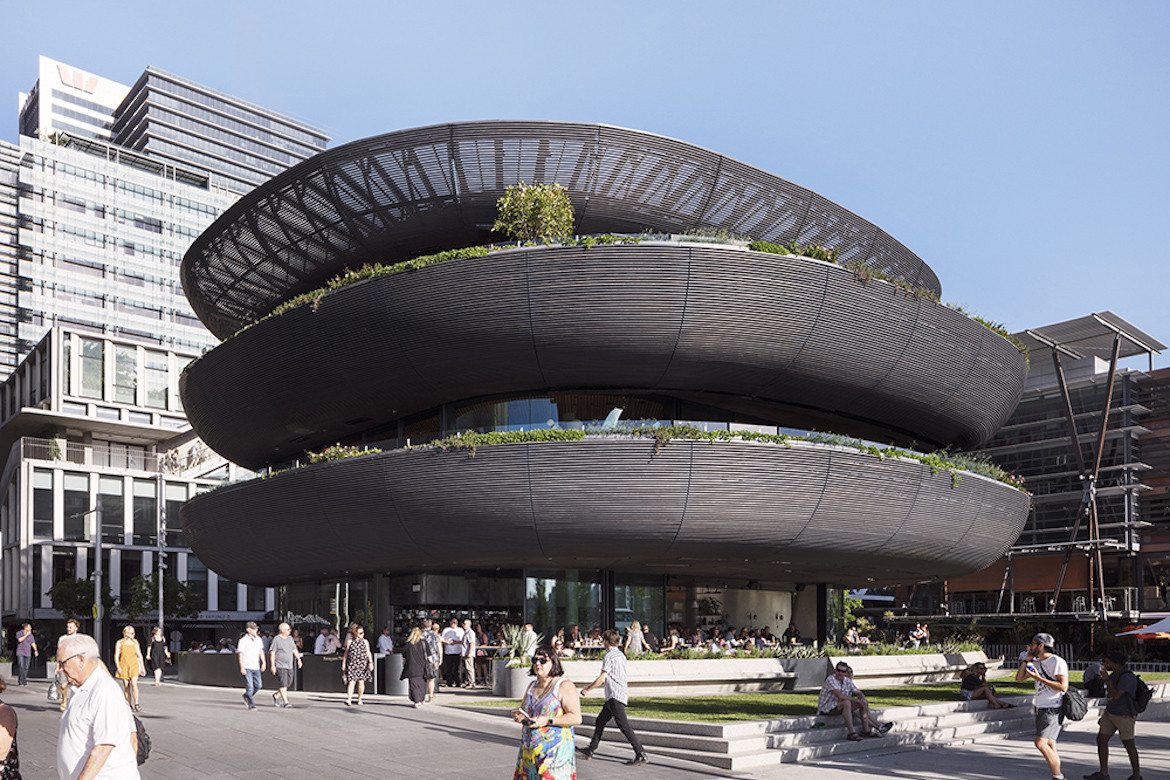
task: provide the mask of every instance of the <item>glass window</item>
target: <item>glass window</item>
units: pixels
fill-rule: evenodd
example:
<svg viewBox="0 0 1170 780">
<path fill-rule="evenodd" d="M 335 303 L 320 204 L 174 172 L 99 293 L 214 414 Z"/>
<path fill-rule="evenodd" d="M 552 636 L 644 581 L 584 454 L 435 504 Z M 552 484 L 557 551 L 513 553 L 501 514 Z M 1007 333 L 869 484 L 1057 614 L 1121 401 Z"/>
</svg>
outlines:
<svg viewBox="0 0 1170 780">
<path fill-rule="evenodd" d="M 167 409 L 168 385 L 168 361 L 166 353 L 147 350 L 145 354 L 145 382 L 146 392 L 145 405 L 152 408 Z"/>
<path fill-rule="evenodd" d="M 102 538 L 104 542 L 120 544 L 124 542 L 124 522 L 125 514 L 124 487 L 122 478 L 101 476 L 99 482 L 99 488 L 102 499 Z"/>
<path fill-rule="evenodd" d="M 103 398 L 104 380 L 104 341 L 97 339 L 81 338 L 80 361 L 80 373 L 81 381 L 80 396 L 92 398 Z"/>
<path fill-rule="evenodd" d="M 208 573 L 206 566 L 193 555 L 188 554 L 187 559 L 187 584 L 193 590 L 197 610 L 207 610 Z"/>
<path fill-rule="evenodd" d="M 187 485 L 167 483 L 165 499 L 166 534 L 165 545 L 173 547 L 186 547 L 181 522 L 180 508 L 187 499 Z"/>
<path fill-rule="evenodd" d="M 266 587 L 254 586 L 249 585 L 246 590 L 247 606 L 248 611 L 259 611 L 261 612 L 266 610 Z M 351 619 L 355 619 L 351 614 Z"/>
<path fill-rule="evenodd" d="M 601 626 L 601 573 L 595 570 L 565 570 L 556 572 L 529 571 L 526 578 L 525 599 L 525 613 L 529 622 L 533 623 L 536 631 L 548 637 L 560 627 L 576 624 L 583 627 Z"/>
<path fill-rule="evenodd" d="M 614 598 L 615 612 L 615 626 L 619 631 L 625 629 L 635 620 L 639 621 L 643 626 L 651 628 L 658 637 L 663 636 L 664 628 L 665 591 L 663 577 L 658 575 L 645 575 L 615 574 Z"/>
<path fill-rule="evenodd" d="M 114 396 L 113 400 L 121 403 L 136 404 L 137 376 L 137 349 L 129 346 L 119 345 L 114 348 L 115 354 L 115 366 L 113 390 Z"/>
<path fill-rule="evenodd" d="M 63 391 L 65 395 L 69 395 L 73 394 L 71 357 L 72 353 L 72 341 L 68 334 L 63 334 Z"/>
<path fill-rule="evenodd" d="M 76 553 L 74 548 L 56 548 L 53 553 L 52 574 L 52 584 L 71 579 L 76 578 Z"/>
<path fill-rule="evenodd" d="M 133 536 L 132 543 L 136 545 L 155 545 L 157 541 L 157 484 L 152 480 L 135 479 L 133 483 Z"/>
<path fill-rule="evenodd" d="M 121 554 L 120 579 L 118 594 L 122 607 L 125 608 L 129 603 L 132 596 L 134 579 L 142 575 L 142 551 L 123 549 Z"/>
<path fill-rule="evenodd" d="M 239 611 L 237 583 L 224 577 L 220 576 L 218 579 L 218 611 Z"/>
<path fill-rule="evenodd" d="M 64 541 L 84 541 L 88 539 L 88 527 L 90 520 L 88 513 L 90 509 L 89 480 L 89 474 L 67 472 L 63 476 L 64 510 Z"/>
<path fill-rule="evenodd" d="M 33 539 L 52 539 L 53 535 L 53 471 L 44 469 L 35 469 L 33 473 Z"/>
</svg>

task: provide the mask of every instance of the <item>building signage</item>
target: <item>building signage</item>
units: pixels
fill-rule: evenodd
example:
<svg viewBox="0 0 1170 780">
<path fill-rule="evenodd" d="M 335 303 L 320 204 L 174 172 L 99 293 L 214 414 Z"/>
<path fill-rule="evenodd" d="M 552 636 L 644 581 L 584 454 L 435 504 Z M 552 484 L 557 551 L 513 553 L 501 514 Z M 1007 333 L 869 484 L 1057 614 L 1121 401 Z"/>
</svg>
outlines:
<svg viewBox="0 0 1170 780">
<path fill-rule="evenodd" d="M 95 92 L 99 82 L 99 78 L 59 63 L 58 62 L 57 67 L 59 77 L 63 85 L 91 94 Z"/>
</svg>

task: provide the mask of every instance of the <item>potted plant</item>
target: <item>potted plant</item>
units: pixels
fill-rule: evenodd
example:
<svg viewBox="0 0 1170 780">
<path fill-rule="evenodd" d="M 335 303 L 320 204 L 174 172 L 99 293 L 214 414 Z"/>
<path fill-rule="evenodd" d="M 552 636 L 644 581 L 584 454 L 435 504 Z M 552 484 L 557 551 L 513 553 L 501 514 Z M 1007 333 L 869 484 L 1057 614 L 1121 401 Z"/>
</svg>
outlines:
<svg viewBox="0 0 1170 780">
<path fill-rule="evenodd" d="M 540 644 L 544 635 L 526 631 L 522 626 L 506 625 L 502 629 L 509 656 L 505 659 L 493 659 L 493 695 L 509 698 L 518 698 L 523 695 L 528 683 L 528 667 L 526 662 L 532 648 Z"/>
</svg>

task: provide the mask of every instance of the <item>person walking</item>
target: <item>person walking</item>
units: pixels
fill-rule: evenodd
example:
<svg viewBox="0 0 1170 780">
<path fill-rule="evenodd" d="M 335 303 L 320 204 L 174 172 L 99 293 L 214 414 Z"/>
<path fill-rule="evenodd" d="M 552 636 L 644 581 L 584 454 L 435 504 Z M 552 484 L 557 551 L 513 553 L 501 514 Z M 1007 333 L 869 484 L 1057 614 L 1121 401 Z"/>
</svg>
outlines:
<svg viewBox="0 0 1170 780">
<path fill-rule="evenodd" d="M 254 696 L 262 689 L 262 673 L 266 667 L 262 641 L 258 635 L 258 625 L 250 620 L 246 625 L 246 632 L 237 645 L 237 655 L 241 674 L 245 679 L 245 691 L 243 698 L 249 710 L 255 710 Z"/>
<path fill-rule="evenodd" d="M 21 776 L 17 743 L 18 718 L 12 707 L 0 701 L 0 754 L 3 758 L 0 762 L 0 780 L 21 780 Z M 0 677 L 0 695 L 7 689 L 6 683 Z"/>
<path fill-rule="evenodd" d="M 157 626 L 153 629 L 148 651 L 148 655 L 151 661 L 155 681 L 153 686 L 161 686 L 165 666 L 171 662 L 171 654 L 161 626 Z"/>
<path fill-rule="evenodd" d="M 288 708 L 292 707 L 287 695 L 288 688 L 294 684 L 295 678 L 295 668 L 299 668 L 303 665 L 302 654 L 291 634 L 291 628 L 289 623 L 283 622 L 278 625 L 278 632 L 269 646 L 270 666 L 277 679 L 278 690 L 273 694 L 274 706 Z"/>
<path fill-rule="evenodd" d="M 586 760 L 592 758 L 600 743 L 606 724 L 613 719 L 634 750 L 634 757 L 625 764 L 635 766 L 647 763 L 648 759 L 640 741 L 630 725 L 625 711 L 628 701 L 628 685 L 627 658 L 619 647 L 621 636 L 615 629 L 607 629 L 602 635 L 602 641 L 606 652 L 603 658 L 601 672 L 595 680 L 580 690 L 580 696 L 585 696 L 595 688 L 604 686 L 605 702 L 595 721 L 593 734 L 588 746 L 579 751 Z"/>
<path fill-rule="evenodd" d="M 1137 677 L 1128 667 L 1128 657 L 1124 652 L 1114 651 L 1106 654 L 1103 664 L 1108 673 L 1104 680 L 1106 688 L 1106 703 L 1099 721 L 1099 729 L 1096 739 L 1100 770 L 1085 776 L 1085 780 L 1109 780 L 1108 766 L 1109 742 L 1114 733 L 1118 733 L 1129 759 L 1131 770 L 1130 780 L 1141 780 L 1140 762 L 1135 740 L 1135 724 L 1138 713 L 1135 702 L 1137 691 Z"/>
<path fill-rule="evenodd" d="M 342 661 L 342 673 L 347 682 L 347 689 L 346 706 L 351 706 L 355 684 L 357 689 L 357 704 L 362 706 L 366 682 L 372 682 L 373 658 L 369 642 L 365 637 L 364 628 L 357 624 L 353 624 L 350 629 Z"/>
<path fill-rule="evenodd" d="M 1066 661 L 1054 653 L 1055 641 L 1049 633 L 1038 633 L 1033 638 L 1016 673 L 1015 680 L 1021 682 L 1031 678 L 1035 684 L 1035 729 L 1034 744 L 1047 762 L 1054 780 L 1063 780 L 1060 757 L 1056 745 L 1061 729 L 1062 716 L 1061 707 L 1064 693 L 1068 688 L 1068 666 Z"/>
<path fill-rule="evenodd" d="M 33 657 L 40 655 L 30 623 L 25 622 L 17 633 L 16 638 L 17 643 L 16 650 L 18 665 L 18 686 L 26 686 L 29 668 Z"/>
<path fill-rule="evenodd" d="M 58 692 L 60 700 L 59 709 L 63 712 L 67 705 L 67 701 L 70 689 L 70 685 L 65 677 L 58 664 L 57 671 L 55 675 L 55 682 L 58 688 Z M 62 637 L 77 634 L 80 628 L 79 620 L 71 618 L 66 621 L 66 630 Z M 0 780 L 4 780 L 1 775 Z"/>
<path fill-rule="evenodd" d="M 62 780 L 73 780 L 79 778 L 108 778 L 120 780 L 136 780 L 140 778 L 136 757 L 136 727 L 131 710 L 118 686 L 110 676 L 101 659 L 97 643 L 91 636 L 78 633 L 61 637 L 56 648 L 59 664 L 69 682 L 76 689 L 60 721 L 56 761 L 58 777 Z"/>
<path fill-rule="evenodd" d="M 426 676 L 427 694 L 427 702 L 434 700 L 439 675 L 443 658 L 439 633 L 441 627 L 437 621 L 430 622 L 430 628 L 422 630 L 427 652 L 427 661 L 430 671 Z"/>
<path fill-rule="evenodd" d="M 115 656 L 117 663 L 116 677 L 123 682 L 125 699 L 134 711 L 142 711 L 139 702 L 138 677 L 145 674 L 145 664 L 140 646 L 135 636 L 135 629 L 128 625 L 123 628 L 122 637 L 115 645 Z"/>
<path fill-rule="evenodd" d="M 416 625 L 409 634 L 403 654 L 403 670 L 399 679 L 408 679 L 408 695 L 415 708 L 420 707 L 424 702 L 429 701 L 428 690 L 428 677 L 433 681 L 434 671 L 429 658 L 429 648 L 422 629 Z"/>
<path fill-rule="evenodd" d="M 624 655 L 640 656 L 645 652 L 646 646 L 643 632 L 639 621 L 634 620 L 628 628 L 624 649 Z"/>
<path fill-rule="evenodd" d="M 535 679 L 527 688 L 520 707 L 512 711 L 512 717 L 515 722 L 522 724 L 521 743 L 513 780 L 576 780 L 573 727 L 582 722 L 578 692 L 571 682 L 566 680 L 561 662 L 549 644 L 542 644 L 533 653 L 530 673 Z"/>
</svg>

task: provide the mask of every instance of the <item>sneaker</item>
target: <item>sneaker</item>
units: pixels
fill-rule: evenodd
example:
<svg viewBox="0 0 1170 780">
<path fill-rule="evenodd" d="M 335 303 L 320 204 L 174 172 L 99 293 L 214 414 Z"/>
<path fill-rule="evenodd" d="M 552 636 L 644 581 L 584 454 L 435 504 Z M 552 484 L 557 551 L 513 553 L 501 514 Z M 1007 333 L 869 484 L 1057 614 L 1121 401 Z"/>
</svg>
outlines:
<svg viewBox="0 0 1170 780">
<path fill-rule="evenodd" d="M 583 748 L 576 748 L 577 751 L 583 759 L 588 760 L 592 758 L 594 754 L 594 749 L 589 747 Z"/>
<path fill-rule="evenodd" d="M 245 692 L 242 697 L 248 709 L 252 709 L 254 705 L 250 697 Z"/>
<path fill-rule="evenodd" d="M 893 722 L 886 722 L 881 724 L 878 730 L 878 735 L 884 735 L 888 733 L 892 728 L 894 724 Z"/>
<path fill-rule="evenodd" d="M 640 754 L 628 761 L 624 762 L 626 766 L 639 766 L 648 763 L 648 757 L 644 754 Z"/>
<path fill-rule="evenodd" d="M 274 706 L 278 707 L 282 707 L 281 701 L 278 693 L 273 693 L 272 697 L 274 702 Z"/>
<path fill-rule="evenodd" d="M 1083 776 L 1085 780 L 1109 780 L 1109 775 L 1101 772 L 1097 771 L 1091 774 Z"/>
<path fill-rule="evenodd" d="M 283 708 L 291 708 L 294 706 L 290 703 L 287 702 L 282 705 Z"/>
</svg>

